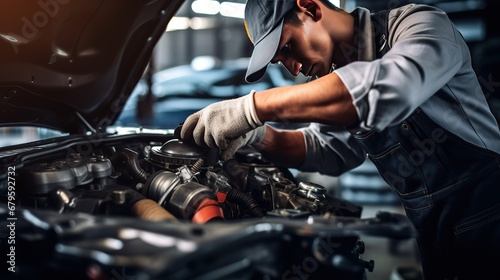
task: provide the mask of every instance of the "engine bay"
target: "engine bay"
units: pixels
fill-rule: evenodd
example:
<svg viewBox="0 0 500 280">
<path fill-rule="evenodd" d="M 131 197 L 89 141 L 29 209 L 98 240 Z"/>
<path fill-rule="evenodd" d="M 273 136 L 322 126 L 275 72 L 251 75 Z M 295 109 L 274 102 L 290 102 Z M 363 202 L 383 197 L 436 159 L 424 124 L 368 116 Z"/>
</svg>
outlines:
<svg viewBox="0 0 500 280">
<path fill-rule="evenodd" d="M 138 194 L 156 202 L 179 220 L 198 223 L 205 223 L 213 219 L 240 219 L 249 217 L 258 218 L 268 215 L 287 217 L 329 213 L 340 216 L 360 217 L 361 207 L 326 195 L 326 187 L 310 182 L 297 183 L 289 171 L 275 166 L 265 161 L 257 151 L 239 151 L 234 158 L 224 162 L 218 161 L 216 151 L 184 143 L 174 137 L 161 145 L 139 145 L 135 147 L 108 147 L 112 152 L 99 151 L 83 155 L 79 153 L 70 153 L 63 159 L 58 158 L 38 161 L 17 170 L 20 175 L 19 184 L 30 187 L 22 189 L 21 204 L 34 209 L 50 209 L 60 213 L 80 212 L 96 215 L 128 215 L 131 199 Z"/>
<path fill-rule="evenodd" d="M 146 279 L 214 279 L 283 279 L 294 265 L 303 265 L 306 260 L 314 260 L 314 268 L 307 275 L 318 279 L 319 275 L 333 272 L 341 278 L 363 279 L 365 272 L 373 270 L 375 261 L 361 259 L 364 248 L 360 235 L 367 234 L 401 239 L 410 238 L 414 233 L 405 219 L 394 214 L 384 213 L 369 219 L 361 219 L 362 207 L 329 194 L 326 188 L 313 182 L 298 182 L 289 169 L 276 166 L 265 160 L 259 152 L 250 148 L 241 149 L 231 160 L 219 161 L 217 151 L 182 142 L 171 133 L 142 133 L 136 134 L 71 137 L 55 142 L 40 142 L 35 145 L 20 146 L 7 152 L 0 151 L 0 158 L 15 170 L 16 207 L 19 218 L 17 225 L 19 250 L 29 256 L 18 253 L 17 264 L 21 272 L 16 279 L 39 278 L 31 274 L 68 276 L 79 270 L 84 279 L 91 279 L 89 271 L 97 268 L 105 279 L 113 279 L 113 273 L 123 270 Z M 160 240 L 167 238 L 177 252 L 172 252 L 141 235 L 146 232 Z M 245 260 L 250 263 L 234 270 L 226 270 L 230 266 Z M 36 254 L 28 254 L 32 247 L 43 244 Z M 178 247 L 185 242 L 196 249 L 185 250 Z M 1 188 L 7 188 L 6 178 L 1 178 Z M 110 240 L 120 245 L 118 250 L 109 245 Z M 134 238 L 124 237 L 124 232 L 133 232 Z M 7 211 L 0 211 L 2 217 L 7 215 Z M 264 252 L 266 257 L 255 257 Z"/>
</svg>

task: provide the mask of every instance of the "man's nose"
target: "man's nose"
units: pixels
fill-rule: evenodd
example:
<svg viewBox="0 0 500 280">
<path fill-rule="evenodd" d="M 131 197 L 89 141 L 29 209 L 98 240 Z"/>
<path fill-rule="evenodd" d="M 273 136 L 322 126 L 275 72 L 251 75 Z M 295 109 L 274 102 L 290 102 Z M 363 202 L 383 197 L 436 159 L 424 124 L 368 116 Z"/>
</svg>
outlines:
<svg viewBox="0 0 500 280">
<path fill-rule="evenodd" d="M 300 73 L 300 69 L 301 71 L 302 64 L 297 61 L 293 59 L 288 58 L 288 59 L 282 61 L 282 63 L 285 67 L 293 76 L 298 76 Z"/>
</svg>

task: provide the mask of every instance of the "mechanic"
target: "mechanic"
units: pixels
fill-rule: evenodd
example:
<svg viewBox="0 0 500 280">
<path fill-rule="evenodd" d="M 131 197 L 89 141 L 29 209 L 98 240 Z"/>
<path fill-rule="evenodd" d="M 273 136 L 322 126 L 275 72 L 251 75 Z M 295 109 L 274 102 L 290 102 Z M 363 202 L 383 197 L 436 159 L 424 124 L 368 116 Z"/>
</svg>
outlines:
<svg viewBox="0 0 500 280">
<path fill-rule="evenodd" d="M 471 57 L 465 41 L 444 12 L 432 6 L 411 4 L 374 14 L 361 6 L 349 13 L 324 0 L 251 0 L 246 3 L 245 26 L 254 48 L 247 72 L 247 81 L 252 82 L 261 78 L 269 63 L 282 63 L 294 76 L 300 73 L 314 78 L 306 83 L 254 92 L 242 97 L 212 104 L 188 117 L 182 127 L 181 138 L 194 140 L 198 145 L 220 148 L 222 160 L 230 158 L 238 148 L 248 144 L 261 151 L 264 156 L 279 165 L 336 176 L 361 164 L 368 155 L 384 178 L 400 197 L 408 217 L 419 234 L 417 240 L 424 277 L 428 279 L 500 279 L 500 183 L 500 134 L 498 125 L 489 108 L 471 64 Z M 264 123 L 270 121 L 310 122 L 310 126 L 294 130 L 279 130 Z"/>
</svg>

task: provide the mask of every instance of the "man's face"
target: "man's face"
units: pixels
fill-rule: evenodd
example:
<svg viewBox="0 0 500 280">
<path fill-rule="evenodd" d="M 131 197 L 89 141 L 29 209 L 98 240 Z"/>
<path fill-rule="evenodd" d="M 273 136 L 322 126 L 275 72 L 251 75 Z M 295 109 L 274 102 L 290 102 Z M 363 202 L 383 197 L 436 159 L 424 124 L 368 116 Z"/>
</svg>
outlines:
<svg viewBox="0 0 500 280">
<path fill-rule="evenodd" d="M 310 17 L 303 13 L 298 12 L 298 16 L 302 23 L 301 25 L 285 22 L 283 26 L 279 47 L 271 63 L 276 63 L 281 62 L 288 70 L 292 75 L 296 76 L 300 73 L 306 76 L 323 76 L 329 73 L 331 67 L 332 55 L 334 46 L 326 30 L 319 24 Z"/>
</svg>

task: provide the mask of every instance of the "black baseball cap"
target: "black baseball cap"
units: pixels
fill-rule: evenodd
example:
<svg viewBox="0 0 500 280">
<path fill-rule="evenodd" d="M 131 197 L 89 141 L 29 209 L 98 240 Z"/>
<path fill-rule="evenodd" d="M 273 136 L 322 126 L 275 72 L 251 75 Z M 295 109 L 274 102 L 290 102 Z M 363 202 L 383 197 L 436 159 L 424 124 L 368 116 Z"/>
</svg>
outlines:
<svg viewBox="0 0 500 280">
<path fill-rule="evenodd" d="M 253 82 L 257 81 L 262 77 L 266 70 L 268 65 L 274 56 L 279 46 L 284 19 L 285 15 L 296 6 L 296 0 L 247 0 L 245 8 L 245 18 L 244 23 L 248 36 L 254 47 L 247 70 L 245 78 L 247 82 Z"/>
</svg>

